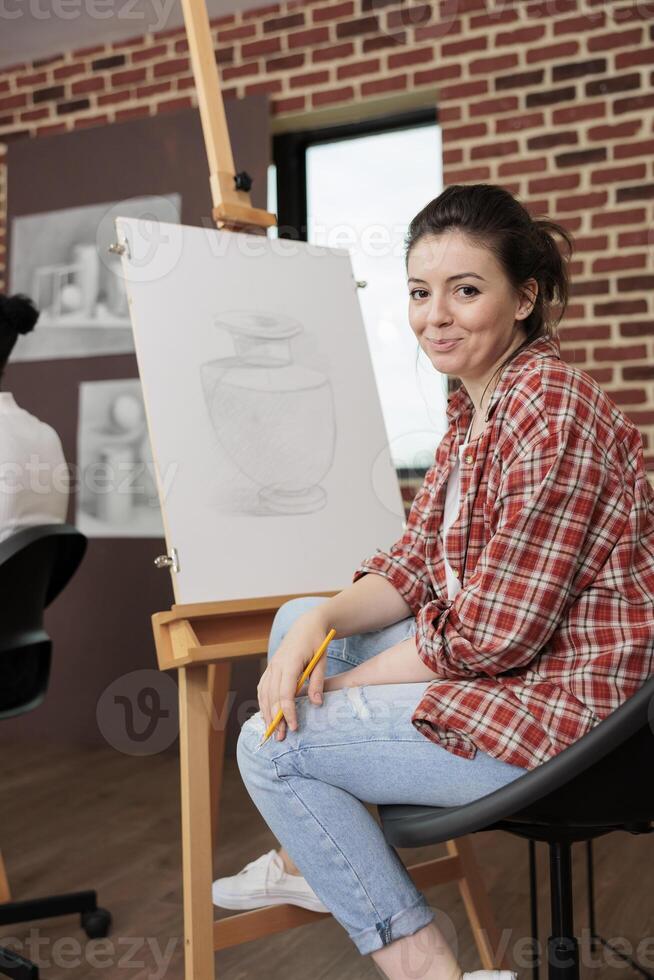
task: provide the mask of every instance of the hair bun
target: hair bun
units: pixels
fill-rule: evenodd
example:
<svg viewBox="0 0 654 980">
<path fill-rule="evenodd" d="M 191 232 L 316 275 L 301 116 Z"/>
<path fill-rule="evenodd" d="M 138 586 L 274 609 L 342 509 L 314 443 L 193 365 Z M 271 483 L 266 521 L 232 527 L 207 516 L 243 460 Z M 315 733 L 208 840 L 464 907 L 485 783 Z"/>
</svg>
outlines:
<svg viewBox="0 0 654 980">
<path fill-rule="evenodd" d="M 30 298 L 22 294 L 16 294 L 12 296 L 0 295 L 0 328 L 6 332 L 21 334 L 27 334 L 33 329 L 40 315 L 39 311 Z"/>
</svg>

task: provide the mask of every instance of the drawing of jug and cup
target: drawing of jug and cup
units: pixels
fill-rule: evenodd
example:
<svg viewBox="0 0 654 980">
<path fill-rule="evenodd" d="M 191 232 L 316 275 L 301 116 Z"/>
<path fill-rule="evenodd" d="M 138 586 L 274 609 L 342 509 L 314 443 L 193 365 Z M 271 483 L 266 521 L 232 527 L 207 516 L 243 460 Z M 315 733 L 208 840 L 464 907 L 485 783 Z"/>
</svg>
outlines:
<svg viewBox="0 0 654 980">
<path fill-rule="evenodd" d="M 230 331 L 236 355 L 217 359 L 201 365 L 202 385 L 211 421 L 219 442 L 238 469 L 259 486 L 258 499 L 271 512 L 282 514 L 310 513 L 326 506 L 326 492 L 319 484 L 331 467 L 334 454 L 336 430 L 332 389 L 328 377 L 321 372 L 292 362 L 291 339 L 305 330 L 300 322 L 288 316 L 244 310 L 235 310 L 214 315 L 214 326 Z"/>
</svg>

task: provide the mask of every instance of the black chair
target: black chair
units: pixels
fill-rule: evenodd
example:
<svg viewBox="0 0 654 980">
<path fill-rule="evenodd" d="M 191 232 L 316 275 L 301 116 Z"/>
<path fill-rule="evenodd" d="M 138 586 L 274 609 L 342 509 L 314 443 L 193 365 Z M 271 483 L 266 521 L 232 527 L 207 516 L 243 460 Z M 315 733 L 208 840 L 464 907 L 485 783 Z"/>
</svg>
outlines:
<svg viewBox="0 0 654 980">
<path fill-rule="evenodd" d="M 28 712 L 42 703 L 46 694 L 50 670 L 52 642 L 43 627 L 43 611 L 66 586 L 76 571 L 85 553 L 87 538 L 68 524 L 49 524 L 25 528 L 0 543 L 0 595 L 2 599 L 2 614 L 0 618 L 0 720 Z M 94 890 L 0 904 L 0 926 L 77 913 L 81 914 L 81 924 L 89 938 L 106 937 L 111 923 L 110 912 L 98 907 Z M 40 975 L 34 964 L 5 948 L 0 948 L 0 975 L 17 980 L 34 980 Z"/>
<path fill-rule="evenodd" d="M 635 694 L 579 740 L 554 757 L 504 787 L 468 804 L 452 807 L 435 807 L 399 804 L 381 804 L 378 809 L 385 838 L 394 847 L 420 847 L 479 832 L 501 830 L 529 840 L 532 885 L 534 881 L 533 841 L 547 842 L 549 848 L 551 931 L 548 941 L 548 980 L 579 980 L 579 953 L 573 925 L 571 843 L 587 841 L 619 829 L 633 834 L 651 833 L 654 827 L 654 675 Z M 631 959 L 631 965 L 645 977 L 653 976 Z M 534 921 L 534 891 L 532 887 L 532 929 Z"/>
</svg>

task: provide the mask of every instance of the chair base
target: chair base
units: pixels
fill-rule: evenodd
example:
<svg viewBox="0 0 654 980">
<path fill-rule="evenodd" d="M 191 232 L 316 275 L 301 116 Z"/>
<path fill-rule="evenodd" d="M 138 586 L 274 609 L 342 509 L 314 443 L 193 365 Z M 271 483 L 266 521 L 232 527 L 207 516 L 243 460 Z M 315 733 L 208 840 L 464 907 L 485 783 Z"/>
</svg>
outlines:
<svg viewBox="0 0 654 980">
<path fill-rule="evenodd" d="M 111 923 L 111 916 L 108 910 L 98 907 L 95 890 L 21 901 L 8 902 L 0 904 L 0 926 L 14 924 L 72 914 L 80 913 L 81 925 L 88 938 L 102 938 L 108 934 Z M 12 980 L 38 980 L 39 974 L 37 965 L 0 946 L 0 977 L 8 977 Z"/>
<path fill-rule="evenodd" d="M 0 976 L 10 978 L 10 980 L 39 980 L 39 971 L 37 966 L 33 963 L 10 950 L 0 946 Z"/>
<path fill-rule="evenodd" d="M 89 938 L 99 938 L 107 936 L 111 922 L 111 916 L 108 910 L 98 907 L 95 890 L 79 892 L 0 904 L 0 925 L 16 924 L 34 920 L 78 913 L 81 915 L 81 925 Z"/>
</svg>

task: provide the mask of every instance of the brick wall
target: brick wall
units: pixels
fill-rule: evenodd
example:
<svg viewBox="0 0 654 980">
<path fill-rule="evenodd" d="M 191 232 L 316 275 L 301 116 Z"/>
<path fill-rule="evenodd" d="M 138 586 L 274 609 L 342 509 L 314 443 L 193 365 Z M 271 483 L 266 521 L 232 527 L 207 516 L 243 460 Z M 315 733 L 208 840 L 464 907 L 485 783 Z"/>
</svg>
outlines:
<svg viewBox="0 0 654 980">
<path fill-rule="evenodd" d="M 414 104 L 437 105 L 444 137 L 444 182 L 500 182 L 519 196 L 535 212 L 545 212 L 565 224 L 576 237 L 572 298 L 561 332 L 563 355 L 593 375 L 642 432 L 648 468 L 654 471 L 654 273 L 652 267 L 654 180 L 654 3 L 557 0 L 491 5 L 482 0 L 415 2 L 392 0 L 291 0 L 212 21 L 212 31 L 226 99 L 268 91 L 276 128 L 301 126 L 302 116 L 315 125 L 325 110 L 356 104 L 359 118 L 381 99 L 410 93 Z M 183 29 L 62 54 L 0 71 L 0 143 L 178 109 L 196 102 Z M 0 153 L 0 215 L 4 213 L 6 177 Z M 0 216 L 0 275 L 5 241 L 4 222 Z"/>
</svg>

